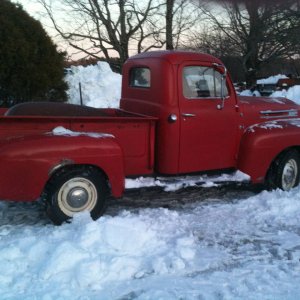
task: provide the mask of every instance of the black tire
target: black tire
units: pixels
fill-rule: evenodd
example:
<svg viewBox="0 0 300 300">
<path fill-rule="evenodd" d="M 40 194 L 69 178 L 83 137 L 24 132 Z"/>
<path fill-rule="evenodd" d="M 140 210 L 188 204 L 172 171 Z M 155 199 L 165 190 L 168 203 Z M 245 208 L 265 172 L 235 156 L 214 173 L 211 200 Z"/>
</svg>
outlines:
<svg viewBox="0 0 300 300">
<path fill-rule="evenodd" d="M 272 164 L 269 170 L 267 177 L 267 185 L 269 189 L 279 188 L 285 191 L 287 191 L 293 188 L 299 184 L 300 170 L 300 156 L 297 150 L 292 149 L 282 153 L 278 157 Z"/>
<path fill-rule="evenodd" d="M 46 201 L 46 210 L 49 217 L 55 225 L 60 225 L 66 221 L 70 220 L 74 214 L 84 211 L 89 211 L 91 216 L 94 220 L 98 219 L 104 212 L 106 208 L 106 200 L 108 193 L 108 186 L 107 181 L 102 172 L 92 167 L 74 167 L 72 168 L 68 168 L 57 171 L 48 182 L 43 193 L 43 197 Z"/>
</svg>

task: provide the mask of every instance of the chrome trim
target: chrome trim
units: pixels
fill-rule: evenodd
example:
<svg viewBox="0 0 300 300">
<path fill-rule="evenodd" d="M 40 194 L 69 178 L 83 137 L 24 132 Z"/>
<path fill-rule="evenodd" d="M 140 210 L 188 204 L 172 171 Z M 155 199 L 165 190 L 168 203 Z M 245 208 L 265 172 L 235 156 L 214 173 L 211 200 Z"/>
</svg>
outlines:
<svg viewBox="0 0 300 300">
<path fill-rule="evenodd" d="M 295 109 L 290 109 L 288 110 L 270 110 L 260 111 L 260 114 L 265 115 L 261 117 L 264 118 L 276 118 L 284 116 L 287 117 L 297 117 L 298 115 L 298 111 Z M 281 114 L 283 115 L 280 115 Z"/>
<path fill-rule="evenodd" d="M 185 97 L 184 95 L 185 99 L 190 100 L 201 100 L 199 101 L 204 100 L 219 100 L 223 98 L 219 96 L 212 97 L 214 96 L 204 97 Z M 230 98 L 230 95 L 228 95 L 225 97 L 225 101 Z"/>
<path fill-rule="evenodd" d="M 195 117 L 196 115 L 197 114 L 189 113 L 182 113 L 182 116 L 185 117 Z"/>
</svg>

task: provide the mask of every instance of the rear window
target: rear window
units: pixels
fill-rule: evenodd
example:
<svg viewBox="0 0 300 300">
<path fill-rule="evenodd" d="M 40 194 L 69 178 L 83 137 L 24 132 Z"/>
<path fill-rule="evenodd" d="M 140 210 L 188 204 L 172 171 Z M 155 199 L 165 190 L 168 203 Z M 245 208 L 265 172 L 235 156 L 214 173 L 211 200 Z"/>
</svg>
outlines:
<svg viewBox="0 0 300 300">
<path fill-rule="evenodd" d="M 136 68 L 132 68 L 130 71 L 130 85 L 131 87 L 135 87 L 150 88 L 151 84 L 151 79 L 150 68 L 138 67 Z"/>
</svg>

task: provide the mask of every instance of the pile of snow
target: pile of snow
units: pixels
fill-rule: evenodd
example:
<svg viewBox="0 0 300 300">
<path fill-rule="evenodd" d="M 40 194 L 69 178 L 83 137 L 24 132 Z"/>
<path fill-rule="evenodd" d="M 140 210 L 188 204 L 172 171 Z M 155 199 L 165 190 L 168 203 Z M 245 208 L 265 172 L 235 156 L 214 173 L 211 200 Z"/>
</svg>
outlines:
<svg viewBox="0 0 300 300">
<path fill-rule="evenodd" d="M 280 79 L 284 79 L 289 78 L 285 75 L 279 74 L 278 75 L 270 76 L 270 77 L 258 80 L 257 79 L 257 84 L 277 84 L 278 80 Z"/>
<path fill-rule="evenodd" d="M 248 89 L 245 90 L 239 93 L 241 94 L 238 95 L 243 96 L 255 96 L 260 97 L 261 95 L 259 91 L 257 90 L 252 91 Z"/>
<path fill-rule="evenodd" d="M 300 271 L 300 187 L 290 192 L 277 191 L 260 193 L 247 199 L 231 199 L 227 201 L 203 201 L 187 204 L 178 210 L 170 210 L 162 208 L 121 211 L 114 217 L 107 215 L 94 222 L 86 213 L 78 214 L 71 224 L 65 224 L 60 227 L 49 225 L 0 225 L 0 283 L 1 299 L 164 299 L 184 299 L 188 300 L 203 299 L 299 299 L 300 295 L 299 275 Z M 5 203 L 1 203 L 2 220 L 8 212 Z"/>
<path fill-rule="evenodd" d="M 291 87 L 287 90 L 284 89 L 280 91 L 276 91 L 269 96 L 271 97 L 283 97 L 293 101 L 298 104 L 300 105 L 300 85 L 296 85 L 296 86 Z"/>
<path fill-rule="evenodd" d="M 241 96 L 253 96 L 253 93 L 248 89 L 242 91 L 238 94 Z"/>
<path fill-rule="evenodd" d="M 71 71 L 66 75 L 65 79 L 69 86 L 68 95 L 69 99 L 69 103 L 76 104 L 80 104 L 79 82 L 81 85 L 83 104 L 87 106 L 96 107 L 103 107 L 118 108 L 121 95 L 121 75 L 113 72 L 107 62 L 98 62 L 96 66 L 91 65 L 86 67 L 80 66 L 72 66 Z"/>
<path fill-rule="evenodd" d="M 274 98 L 278 98 L 283 97 L 281 98 L 286 98 L 300 105 L 300 85 L 295 86 L 291 87 L 290 88 L 286 90 L 286 89 L 274 91 L 270 96 L 270 97 Z M 279 79 L 284 79 L 289 78 L 285 75 L 280 74 L 272 76 L 264 79 L 257 80 L 257 84 L 271 84 L 276 85 Z M 238 95 L 245 96 L 261 96 L 258 90 L 254 90 L 254 91 L 247 89 L 243 91 Z"/>
</svg>

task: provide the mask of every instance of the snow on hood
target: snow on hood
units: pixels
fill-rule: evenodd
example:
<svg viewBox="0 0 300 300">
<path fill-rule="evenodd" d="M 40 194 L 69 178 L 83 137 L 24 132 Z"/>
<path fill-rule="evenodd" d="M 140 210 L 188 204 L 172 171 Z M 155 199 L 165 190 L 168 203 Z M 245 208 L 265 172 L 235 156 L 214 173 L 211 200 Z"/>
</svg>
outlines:
<svg viewBox="0 0 300 300">
<path fill-rule="evenodd" d="M 258 128 L 264 129 L 266 130 L 279 129 L 277 128 L 282 129 L 284 128 L 282 124 L 281 124 L 277 121 L 269 121 L 258 124 L 255 124 L 247 128 L 247 131 L 251 132 L 255 132 L 255 129 Z"/>
<path fill-rule="evenodd" d="M 114 138 L 114 136 L 110 134 L 103 133 L 89 132 L 78 132 L 72 131 L 61 126 L 58 126 L 52 130 L 53 135 L 64 136 L 88 136 L 94 138 Z"/>
</svg>

